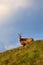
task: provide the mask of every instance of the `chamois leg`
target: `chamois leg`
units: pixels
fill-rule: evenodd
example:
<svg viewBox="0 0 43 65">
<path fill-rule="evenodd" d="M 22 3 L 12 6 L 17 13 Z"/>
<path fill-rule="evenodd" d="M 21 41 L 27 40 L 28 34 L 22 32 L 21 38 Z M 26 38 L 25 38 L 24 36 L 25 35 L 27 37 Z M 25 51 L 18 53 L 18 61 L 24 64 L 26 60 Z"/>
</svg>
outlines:
<svg viewBox="0 0 43 65">
<path fill-rule="evenodd" d="M 23 44 L 24 47 L 26 44 Z"/>
</svg>

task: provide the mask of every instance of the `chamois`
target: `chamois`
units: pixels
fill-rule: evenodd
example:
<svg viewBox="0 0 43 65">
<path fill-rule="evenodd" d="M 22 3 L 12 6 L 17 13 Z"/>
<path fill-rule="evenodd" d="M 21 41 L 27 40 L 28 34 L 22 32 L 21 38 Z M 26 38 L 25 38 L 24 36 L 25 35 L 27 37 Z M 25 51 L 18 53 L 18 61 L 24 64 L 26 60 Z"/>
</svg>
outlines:
<svg viewBox="0 0 43 65">
<path fill-rule="evenodd" d="M 18 38 L 19 36 L 19 40 L 21 44 L 21 45 L 26 46 L 24 45 L 29 44 L 33 41 L 35 40 L 32 38 L 22 38 L 20 34 L 19 35 Z"/>
</svg>

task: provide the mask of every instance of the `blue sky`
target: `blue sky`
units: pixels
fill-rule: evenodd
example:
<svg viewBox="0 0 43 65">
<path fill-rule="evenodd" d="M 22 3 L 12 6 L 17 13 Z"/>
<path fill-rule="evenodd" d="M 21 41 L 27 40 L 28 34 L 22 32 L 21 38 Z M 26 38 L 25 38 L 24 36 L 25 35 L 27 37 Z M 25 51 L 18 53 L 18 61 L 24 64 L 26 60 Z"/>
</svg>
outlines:
<svg viewBox="0 0 43 65">
<path fill-rule="evenodd" d="M 0 3 L 0 52 L 14 48 L 20 46 L 20 44 L 18 40 L 18 34 L 19 32 L 22 36 L 23 37 L 32 37 L 36 40 L 37 39 L 43 39 L 43 0 L 1 0 Z"/>
</svg>

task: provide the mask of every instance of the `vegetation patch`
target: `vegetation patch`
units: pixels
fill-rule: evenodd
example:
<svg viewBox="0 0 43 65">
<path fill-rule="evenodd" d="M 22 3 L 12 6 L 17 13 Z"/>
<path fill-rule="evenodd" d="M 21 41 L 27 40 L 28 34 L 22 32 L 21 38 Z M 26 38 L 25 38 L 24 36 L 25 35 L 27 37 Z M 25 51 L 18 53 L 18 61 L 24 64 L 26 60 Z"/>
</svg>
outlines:
<svg viewBox="0 0 43 65">
<path fill-rule="evenodd" d="M 43 65 L 43 40 L 37 40 L 31 43 L 32 44 L 27 44 L 27 45 L 23 47 L 24 46 L 20 46 L 19 48 L 16 48 L 11 50 L 5 51 L 7 52 L 0 53 L 0 65 Z"/>
</svg>

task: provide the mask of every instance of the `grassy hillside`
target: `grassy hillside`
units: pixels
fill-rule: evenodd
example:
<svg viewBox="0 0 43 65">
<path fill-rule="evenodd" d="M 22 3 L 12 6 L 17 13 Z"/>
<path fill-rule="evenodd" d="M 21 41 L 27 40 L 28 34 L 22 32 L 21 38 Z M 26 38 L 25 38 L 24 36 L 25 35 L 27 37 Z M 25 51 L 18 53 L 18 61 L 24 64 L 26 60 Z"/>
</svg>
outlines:
<svg viewBox="0 0 43 65">
<path fill-rule="evenodd" d="M 38 40 L 30 44 L 23 47 L 24 46 L 22 46 L 18 48 L 14 49 L 1 53 L 0 54 L 0 65 L 43 65 L 43 40 L 40 41 Z"/>
</svg>

